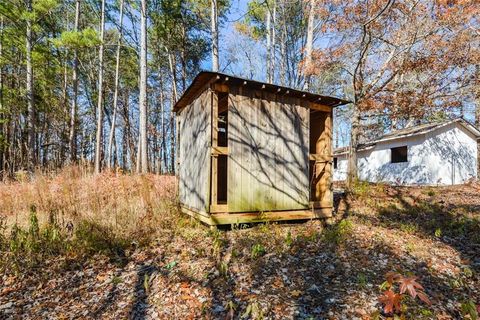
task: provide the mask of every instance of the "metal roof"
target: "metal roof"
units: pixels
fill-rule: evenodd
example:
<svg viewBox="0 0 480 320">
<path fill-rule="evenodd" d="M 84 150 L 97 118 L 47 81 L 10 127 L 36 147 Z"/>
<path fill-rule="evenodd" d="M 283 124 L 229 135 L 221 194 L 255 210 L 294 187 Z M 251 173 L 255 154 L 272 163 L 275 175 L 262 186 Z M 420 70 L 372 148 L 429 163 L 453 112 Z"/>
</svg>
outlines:
<svg viewBox="0 0 480 320">
<path fill-rule="evenodd" d="M 201 71 L 195 78 L 174 106 L 173 110 L 177 112 L 189 104 L 197 95 L 200 90 L 205 87 L 205 85 L 213 83 L 217 81 L 227 81 L 226 84 L 231 84 L 239 86 L 241 85 L 253 88 L 261 89 L 269 92 L 276 93 L 280 92 L 287 93 L 291 96 L 297 97 L 309 101 L 333 107 L 350 103 L 349 101 L 338 98 L 315 94 L 273 84 L 270 84 L 253 80 L 241 78 L 218 72 L 205 71 Z"/>
<path fill-rule="evenodd" d="M 480 138 L 480 130 L 471 124 L 463 118 L 456 118 L 458 119 L 428 123 L 409 127 L 391 132 L 386 134 L 375 140 L 362 144 L 358 146 L 358 151 L 367 150 L 375 145 L 380 142 L 392 140 L 414 136 L 424 134 L 430 132 L 448 125 L 453 123 L 457 123 L 463 127 L 468 131 L 474 135 L 477 139 Z M 342 147 L 334 149 L 334 155 L 344 154 L 348 152 L 348 147 Z"/>
</svg>

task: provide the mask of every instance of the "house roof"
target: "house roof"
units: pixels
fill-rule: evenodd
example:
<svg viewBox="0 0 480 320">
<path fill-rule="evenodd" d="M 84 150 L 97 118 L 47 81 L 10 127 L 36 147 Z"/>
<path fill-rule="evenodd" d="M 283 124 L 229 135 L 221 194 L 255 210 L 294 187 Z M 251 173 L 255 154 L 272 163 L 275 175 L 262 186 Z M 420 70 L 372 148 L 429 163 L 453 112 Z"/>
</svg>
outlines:
<svg viewBox="0 0 480 320">
<path fill-rule="evenodd" d="M 359 145 L 358 149 L 359 151 L 366 150 L 371 148 L 380 142 L 394 140 L 413 136 L 425 134 L 438 129 L 444 127 L 453 123 L 457 123 L 474 135 L 477 139 L 480 138 L 480 130 L 471 124 L 463 118 L 457 118 L 457 119 L 435 122 L 409 127 L 391 132 L 386 134 L 375 140 Z M 334 155 L 339 155 L 344 154 L 348 152 L 348 147 L 343 147 L 334 149 Z"/>
<path fill-rule="evenodd" d="M 273 84 L 247 79 L 241 78 L 218 72 L 205 71 L 201 71 L 194 79 L 190 85 L 174 106 L 173 110 L 177 112 L 189 104 L 197 95 L 198 91 L 202 89 L 205 85 L 220 81 L 226 82 L 229 84 L 241 85 L 253 88 L 261 89 L 269 92 L 276 93 L 280 92 L 289 94 L 289 95 L 309 101 L 333 107 L 350 103 L 349 101 L 334 97 L 316 94 L 310 92 L 298 90 Z"/>
</svg>

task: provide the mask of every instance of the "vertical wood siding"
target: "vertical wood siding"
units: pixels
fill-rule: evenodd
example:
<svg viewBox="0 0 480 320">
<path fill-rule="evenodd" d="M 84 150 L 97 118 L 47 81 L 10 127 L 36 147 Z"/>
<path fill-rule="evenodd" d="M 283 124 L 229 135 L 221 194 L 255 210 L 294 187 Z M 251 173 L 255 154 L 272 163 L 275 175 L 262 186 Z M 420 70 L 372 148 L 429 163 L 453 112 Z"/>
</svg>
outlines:
<svg viewBox="0 0 480 320">
<path fill-rule="evenodd" d="M 301 106 L 299 99 L 288 97 L 281 94 L 275 94 L 240 87 L 236 88 L 231 87 L 229 96 L 228 173 L 228 210 L 232 212 L 304 209 L 308 208 L 309 202 L 308 159 L 309 147 L 309 110 Z"/>
<path fill-rule="evenodd" d="M 208 212 L 209 201 L 210 171 L 211 118 L 211 90 L 206 90 L 189 105 L 183 109 L 179 115 L 180 128 L 179 155 L 180 162 L 179 167 L 179 197 L 180 203 L 192 209 L 195 209 L 201 212 Z"/>
</svg>

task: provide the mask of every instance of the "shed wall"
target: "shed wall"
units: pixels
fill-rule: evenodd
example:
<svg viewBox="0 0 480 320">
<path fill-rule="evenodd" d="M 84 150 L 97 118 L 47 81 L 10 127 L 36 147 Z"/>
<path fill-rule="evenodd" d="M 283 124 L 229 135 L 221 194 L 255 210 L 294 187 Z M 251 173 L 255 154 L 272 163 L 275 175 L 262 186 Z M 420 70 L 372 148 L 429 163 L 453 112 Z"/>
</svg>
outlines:
<svg viewBox="0 0 480 320">
<path fill-rule="evenodd" d="M 234 212 L 306 209 L 309 204 L 308 158 L 309 146 L 309 109 L 301 106 L 299 99 L 288 97 L 281 94 L 275 94 L 239 87 L 231 87 L 229 96 L 228 173 L 228 210 Z"/>
<path fill-rule="evenodd" d="M 210 188 L 210 155 L 211 133 L 211 92 L 209 89 L 202 92 L 191 104 L 187 106 L 178 114 L 180 127 L 179 142 L 180 149 L 179 154 L 180 163 L 179 166 L 179 200 L 182 205 L 200 212 L 208 212 Z"/>
</svg>

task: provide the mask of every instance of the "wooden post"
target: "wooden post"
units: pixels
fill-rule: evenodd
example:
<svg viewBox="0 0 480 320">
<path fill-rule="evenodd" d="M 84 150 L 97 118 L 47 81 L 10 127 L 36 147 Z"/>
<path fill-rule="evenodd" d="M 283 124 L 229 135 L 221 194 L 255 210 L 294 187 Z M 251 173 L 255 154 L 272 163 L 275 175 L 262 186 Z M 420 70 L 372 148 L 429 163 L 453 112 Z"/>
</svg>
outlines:
<svg viewBox="0 0 480 320">
<path fill-rule="evenodd" d="M 317 129 L 322 131 L 319 133 L 318 138 L 315 142 L 315 153 L 313 157 L 314 162 L 314 178 L 313 203 L 313 207 L 331 207 L 333 204 L 332 192 L 331 188 L 332 170 L 333 155 L 332 148 L 332 109 L 327 112 L 322 111 L 321 116 L 322 125 Z"/>
<path fill-rule="evenodd" d="M 332 111 L 325 113 L 324 124 L 324 130 L 321 135 L 316 145 L 316 154 L 320 154 L 328 158 L 319 163 L 318 159 L 316 163 L 317 167 L 317 174 L 320 175 L 316 187 L 316 198 L 323 204 L 332 202 L 331 180 L 332 172 L 332 148 L 331 144 L 332 134 Z"/>
<path fill-rule="evenodd" d="M 211 139 L 211 147 L 214 148 L 218 147 L 218 94 L 213 90 L 214 86 L 212 84 L 211 95 L 211 122 L 212 126 Z M 217 189 L 218 185 L 217 181 L 218 177 L 217 170 L 218 172 L 218 154 L 212 154 L 211 157 L 211 201 L 210 206 L 214 206 L 218 204 L 218 191 Z"/>
</svg>

